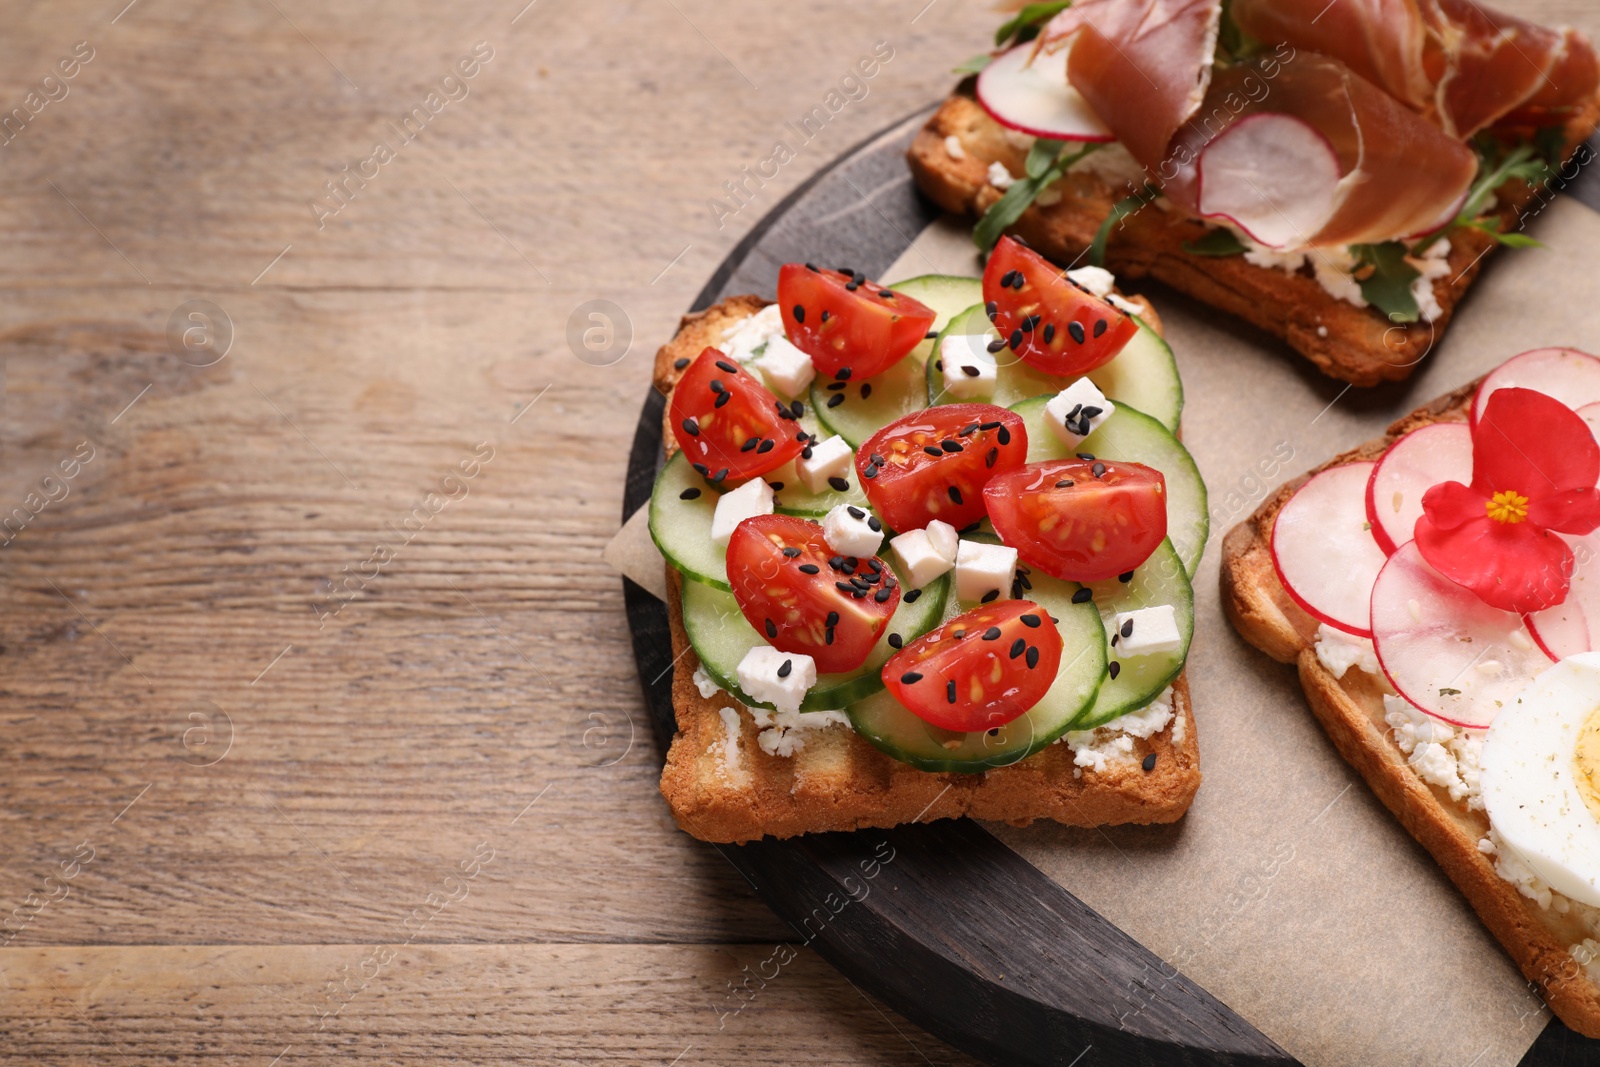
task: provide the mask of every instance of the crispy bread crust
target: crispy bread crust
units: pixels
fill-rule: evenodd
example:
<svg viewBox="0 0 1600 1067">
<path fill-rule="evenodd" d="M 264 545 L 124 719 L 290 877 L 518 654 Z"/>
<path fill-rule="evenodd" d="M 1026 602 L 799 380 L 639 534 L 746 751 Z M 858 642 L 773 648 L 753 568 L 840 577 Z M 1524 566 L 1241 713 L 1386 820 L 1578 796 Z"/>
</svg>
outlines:
<svg viewBox="0 0 1600 1067">
<path fill-rule="evenodd" d="M 1408 377 L 1446 329 L 1455 308 L 1477 276 L 1495 239 L 1474 229 L 1451 232 L 1450 276 L 1434 281 L 1434 295 L 1443 313 L 1434 323 L 1394 324 L 1374 308 L 1359 308 L 1329 295 L 1314 278 L 1250 264 L 1242 256 L 1206 257 L 1187 253 L 1182 246 L 1208 232 L 1199 221 L 1153 207 L 1130 214 L 1108 243 L 1106 266 L 1120 277 L 1151 277 L 1281 338 L 1330 376 L 1363 387 Z M 1002 195 L 986 178 L 990 162 L 999 161 L 1013 174 L 1022 174 L 1025 153 L 971 97 L 959 93 L 948 98 L 915 139 L 907 154 L 911 171 L 923 192 L 947 211 L 978 217 Z M 1068 263 L 1083 253 L 1115 203 L 1132 191 L 1126 185 L 1076 170 L 1057 187 L 1064 193 L 1057 203 L 1031 206 L 1011 229 L 1047 256 Z M 1538 195 L 1534 189 L 1508 183 L 1500 192 L 1502 227 L 1515 226 L 1520 213 Z M 1593 133 L 1600 110 L 1598 99 L 1568 124 L 1568 152 Z M 952 159 L 944 144 L 952 134 L 961 142 L 964 159 Z"/>
<path fill-rule="evenodd" d="M 672 692 L 678 732 L 670 748 L 660 787 L 680 827 L 695 837 L 714 842 L 731 842 L 967 816 L 1024 825 L 1041 818 L 1084 827 L 1123 823 L 1171 823 L 1186 813 L 1200 782 L 1198 745 L 1185 677 L 1173 683 L 1175 722 L 1149 740 L 1136 740 L 1133 760 L 1111 763 L 1101 772 L 1077 768 L 1069 745 L 1053 745 L 1019 763 L 977 775 L 923 772 L 889 757 L 851 731 L 837 726 L 810 732 L 803 750 L 791 757 L 771 756 L 759 747 L 753 718 L 740 712 L 736 756 L 728 759 L 722 709 L 740 707 L 725 691 L 703 698 L 691 678 L 699 664 L 682 624 L 679 574 L 668 564 L 668 602 L 675 667 Z M 674 363 L 719 342 L 725 329 L 769 303 L 755 296 L 737 296 L 683 319 L 677 336 L 657 353 L 654 385 L 668 395 L 679 373 Z M 1150 753 L 1157 755 L 1154 769 L 1146 773 L 1139 762 Z M 674 441 L 669 421 L 664 430 L 670 453 Z"/>
<path fill-rule="evenodd" d="M 1221 580 L 1224 611 L 1243 638 L 1280 662 L 1295 664 L 1309 705 L 1338 750 L 1419 843 L 1432 854 L 1553 1010 L 1569 1027 L 1589 1037 L 1600 1037 L 1600 991 L 1566 950 L 1582 936 L 1573 922 L 1539 907 L 1496 873 L 1492 859 L 1479 852 L 1478 843 L 1488 832 L 1489 822 L 1483 812 L 1466 812 L 1443 791 L 1422 781 L 1390 738 L 1383 720 L 1382 688 L 1355 668 L 1339 680 L 1320 663 L 1314 648 L 1318 622 L 1292 601 L 1278 579 L 1270 554 L 1271 530 L 1281 507 L 1309 477 L 1329 467 L 1378 457 L 1400 435 L 1433 422 L 1464 421 L 1478 382 L 1473 382 L 1415 411 L 1391 425 L 1387 435 L 1350 450 L 1281 487 L 1247 520 L 1229 531 L 1223 543 Z"/>
</svg>

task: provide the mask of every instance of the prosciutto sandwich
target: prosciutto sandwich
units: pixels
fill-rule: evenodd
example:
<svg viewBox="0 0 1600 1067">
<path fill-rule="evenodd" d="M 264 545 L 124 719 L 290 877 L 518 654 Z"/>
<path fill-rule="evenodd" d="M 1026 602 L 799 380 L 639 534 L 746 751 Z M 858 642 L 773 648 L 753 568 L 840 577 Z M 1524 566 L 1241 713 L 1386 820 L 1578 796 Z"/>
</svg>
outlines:
<svg viewBox="0 0 1600 1067">
<path fill-rule="evenodd" d="M 1435 344 L 1491 248 L 1537 244 L 1522 231 L 1525 221 L 1590 158 L 1586 140 L 1600 117 L 1600 63 L 1590 42 L 1576 30 L 1541 27 L 1461 0 L 1096 0 L 1028 5 L 996 34 L 997 51 L 964 64 L 967 79 L 928 122 L 908 152 L 911 169 L 924 192 L 946 209 L 978 216 L 975 239 L 982 248 L 1011 231 L 1063 263 L 1105 265 L 1124 277 L 1153 277 L 1278 335 L 1329 375 L 1363 386 L 1406 377 Z"/>
</svg>

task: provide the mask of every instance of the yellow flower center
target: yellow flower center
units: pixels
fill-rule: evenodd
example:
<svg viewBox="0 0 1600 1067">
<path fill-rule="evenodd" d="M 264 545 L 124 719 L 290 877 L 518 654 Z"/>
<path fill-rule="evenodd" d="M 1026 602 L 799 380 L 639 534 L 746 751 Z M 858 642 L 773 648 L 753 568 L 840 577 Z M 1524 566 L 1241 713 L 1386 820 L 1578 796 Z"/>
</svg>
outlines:
<svg viewBox="0 0 1600 1067">
<path fill-rule="evenodd" d="M 1528 498 L 1510 490 L 1495 493 L 1491 499 L 1485 503 L 1488 517 L 1497 522 L 1513 524 L 1524 521 L 1528 513 Z"/>
</svg>

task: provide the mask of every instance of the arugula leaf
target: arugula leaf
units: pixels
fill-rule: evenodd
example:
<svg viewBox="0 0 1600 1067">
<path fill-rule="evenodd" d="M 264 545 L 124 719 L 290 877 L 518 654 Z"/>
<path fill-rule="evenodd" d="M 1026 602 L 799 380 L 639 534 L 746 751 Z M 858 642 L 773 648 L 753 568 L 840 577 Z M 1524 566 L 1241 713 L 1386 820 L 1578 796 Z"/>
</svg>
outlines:
<svg viewBox="0 0 1600 1067">
<path fill-rule="evenodd" d="M 1493 235 L 1498 239 L 1511 237 L 1503 243 L 1513 247 L 1526 247 L 1532 239 L 1518 234 L 1502 234 L 1495 228 L 1480 221 L 1479 217 L 1484 213 L 1496 190 L 1507 181 L 1520 178 L 1531 187 L 1552 173 L 1539 145 L 1526 141 L 1504 155 L 1499 142 L 1487 135 L 1479 135 L 1472 143 L 1479 156 L 1479 171 L 1455 219 L 1447 226 L 1413 247 L 1412 254 L 1418 256 L 1453 228 L 1464 227 L 1478 229 Z"/>
<path fill-rule="evenodd" d="M 1350 250 L 1371 270 L 1358 279 L 1363 297 L 1395 323 L 1414 323 L 1420 320 L 1420 310 L 1411 290 L 1412 283 L 1420 276 L 1420 272 L 1406 260 L 1407 248 L 1401 241 L 1389 241 L 1384 243 L 1352 245 Z"/>
<path fill-rule="evenodd" d="M 1019 42 L 1030 40 L 1036 36 L 1042 24 L 1063 10 L 1071 6 L 1071 0 L 1054 0 L 1050 2 L 1028 3 L 1000 27 L 995 36 L 996 47 L 1004 45 L 1014 37 Z"/>
<path fill-rule="evenodd" d="M 1151 184 L 1147 183 L 1144 189 L 1116 203 L 1106 218 L 1099 226 L 1088 251 L 1087 258 L 1091 265 L 1103 267 L 1106 249 L 1112 229 L 1126 217 L 1136 212 L 1154 200 L 1158 194 L 1158 190 Z"/>
<path fill-rule="evenodd" d="M 953 74 L 970 75 L 981 73 L 987 67 L 994 57 L 986 53 L 978 53 L 951 70 Z"/>
<path fill-rule="evenodd" d="M 1543 243 L 1521 232 L 1502 232 L 1493 225 L 1484 221 L 1478 220 L 1461 223 L 1462 227 L 1473 229 L 1487 234 L 1493 238 L 1499 243 L 1508 247 L 1526 248 L 1531 247 L 1543 248 L 1548 247 Z"/>
<path fill-rule="evenodd" d="M 1209 230 L 1202 238 L 1183 243 L 1181 247 L 1184 251 L 1194 255 L 1213 257 L 1223 257 L 1242 254 L 1248 250 L 1234 232 L 1223 228 Z"/>
<path fill-rule="evenodd" d="M 1024 163 L 1025 177 L 1014 181 L 998 201 L 991 206 L 974 228 L 973 241 L 985 254 L 992 249 L 1007 228 L 1016 222 L 1044 189 L 1062 177 L 1071 166 L 1100 147 L 1099 143 L 1089 143 L 1080 148 L 1078 143 L 1036 139 Z"/>
</svg>

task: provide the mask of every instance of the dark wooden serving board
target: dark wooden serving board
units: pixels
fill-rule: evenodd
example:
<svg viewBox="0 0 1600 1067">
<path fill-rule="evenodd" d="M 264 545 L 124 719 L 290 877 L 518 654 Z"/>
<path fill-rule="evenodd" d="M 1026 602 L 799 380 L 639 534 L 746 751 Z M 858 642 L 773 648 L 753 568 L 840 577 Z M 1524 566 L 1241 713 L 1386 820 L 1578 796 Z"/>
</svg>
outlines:
<svg viewBox="0 0 1600 1067">
<path fill-rule="evenodd" d="M 803 940 L 854 982 L 951 1044 L 995 1064 L 1106 1065 L 1290 1065 L 1299 1062 L 1225 1005 L 1091 909 L 969 819 L 717 847 Z M 903 154 L 928 113 L 922 111 L 850 150 L 777 205 L 719 266 L 693 304 L 696 311 L 732 294 L 770 292 L 777 270 L 785 262 L 808 259 L 848 264 L 874 277 L 889 267 L 938 212 L 915 192 Z M 671 645 L 665 604 L 624 578 L 627 615 L 659 753 L 664 757 L 674 731 Z M 623 519 L 648 501 L 661 455 L 662 395 L 652 392 L 641 413 L 630 459 Z M 1585 1040 L 1553 1019 L 1522 1061 L 1522 1067 L 1600 1066 L 1600 1042 Z M 878 860 L 871 894 L 844 907 L 814 934 L 802 922 L 831 895 L 850 897 L 843 880 Z M 1579 181 L 1570 192 L 1600 211 L 1600 181 Z"/>
</svg>

